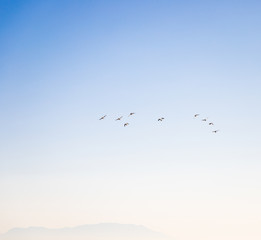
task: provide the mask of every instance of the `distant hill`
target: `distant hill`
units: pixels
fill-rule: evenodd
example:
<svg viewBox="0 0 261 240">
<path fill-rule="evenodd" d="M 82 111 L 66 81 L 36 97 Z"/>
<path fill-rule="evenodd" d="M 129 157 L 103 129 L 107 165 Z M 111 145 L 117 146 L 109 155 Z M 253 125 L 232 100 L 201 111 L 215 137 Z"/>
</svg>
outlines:
<svg viewBox="0 0 261 240">
<path fill-rule="evenodd" d="M 102 223 L 100 224 L 93 224 L 80 226 L 71 228 L 51 229 L 40 227 L 19 228 L 15 228 L 11 230 L 4 234 L 0 235 L 0 240 L 174 240 L 160 233 L 151 230 L 143 226 L 139 225 L 124 224 L 110 223 Z"/>
</svg>

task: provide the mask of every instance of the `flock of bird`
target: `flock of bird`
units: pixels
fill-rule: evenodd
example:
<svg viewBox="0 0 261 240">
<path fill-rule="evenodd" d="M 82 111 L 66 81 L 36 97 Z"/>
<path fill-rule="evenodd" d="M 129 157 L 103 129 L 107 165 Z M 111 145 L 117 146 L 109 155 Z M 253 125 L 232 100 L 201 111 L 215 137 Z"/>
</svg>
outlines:
<svg viewBox="0 0 261 240">
<path fill-rule="evenodd" d="M 208 122 L 209 127 L 210 126 L 214 126 L 214 123 L 212 122 Z M 201 121 L 206 122 L 207 122 L 208 118 L 205 118 L 201 119 Z M 198 118 L 200 115 L 201 114 L 196 114 L 195 113 L 194 118 Z M 220 131 L 221 130 L 216 129 L 218 130 L 213 130 L 212 133 L 216 133 Z"/>
<path fill-rule="evenodd" d="M 117 118 L 116 117 L 115 121 L 119 121 L 124 117 L 122 116 L 121 116 Z M 106 115 L 105 115 L 100 118 L 99 119 L 99 120 L 103 120 L 108 116 Z M 163 117 L 159 118 L 158 117 L 158 121 L 162 121 L 161 122 L 166 118 Z M 126 122 L 122 125 L 125 127 L 126 127 L 130 124 L 127 122 Z M 208 122 L 209 127 L 210 126 L 214 126 L 214 123 L 212 122 Z M 201 114 L 196 114 L 195 113 L 194 118 L 198 118 L 200 115 Z M 136 113 L 132 112 L 127 116 L 129 117 L 135 114 Z M 202 120 L 203 122 L 207 122 L 207 119 L 209 118 L 203 118 Z M 218 130 L 213 130 L 212 133 L 216 133 L 220 131 Z"/>
<path fill-rule="evenodd" d="M 124 117 L 122 116 L 121 116 L 117 118 L 116 117 L 115 121 L 119 121 Z M 126 127 L 130 124 L 127 122 L 126 122 L 122 125 L 125 127 Z M 106 115 L 102 116 L 99 120 L 101 120 L 106 119 L 104 118 L 108 116 Z M 129 117 L 135 114 L 136 113 L 132 112 L 127 116 Z M 163 116 L 162 118 L 159 118 L 158 121 L 163 121 L 164 120 Z"/>
</svg>

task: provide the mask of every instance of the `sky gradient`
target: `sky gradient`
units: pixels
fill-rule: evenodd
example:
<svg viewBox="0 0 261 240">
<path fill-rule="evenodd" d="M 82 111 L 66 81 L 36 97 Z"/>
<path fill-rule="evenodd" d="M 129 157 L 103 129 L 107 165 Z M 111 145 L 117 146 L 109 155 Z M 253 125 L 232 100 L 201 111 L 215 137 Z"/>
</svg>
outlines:
<svg viewBox="0 0 261 240">
<path fill-rule="evenodd" d="M 250 240 L 260 240 L 261 204 L 261 152 L 260 147 L 261 125 L 260 65 L 261 61 L 261 1 L 166 1 L 116 1 L 50 0 L 28 1 L 3 0 L 0 4 L 0 142 L 0 234 L 14 227 L 42 226 L 51 228 L 108 222 L 144 225 L 172 236 L 179 240 Z M 135 116 L 128 118 L 130 125 L 126 128 L 113 120 L 122 115 L 126 117 L 131 112 L 136 112 Z M 207 117 L 216 124 L 213 128 L 202 122 L 201 117 Z M 163 116 L 166 120 L 160 124 L 156 119 Z M 103 121 L 97 120 L 104 114 L 109 116 Z M 195 113 L 201 113 L 199 120 L 192 117 Z M 219 134 L 212 134 L 212 129 L 220 129 Z"/>
</svg>

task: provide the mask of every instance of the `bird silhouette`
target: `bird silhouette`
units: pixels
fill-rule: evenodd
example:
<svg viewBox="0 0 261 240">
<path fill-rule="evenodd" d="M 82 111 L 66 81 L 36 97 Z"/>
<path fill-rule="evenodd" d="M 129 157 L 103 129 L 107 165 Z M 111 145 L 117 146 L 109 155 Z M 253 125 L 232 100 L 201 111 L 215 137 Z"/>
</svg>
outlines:
<svg viewBox="0 0 261 240">
<path fill-rule="evenodd" d="M 125 123 L 124 126 L 125 127 L 129 125 L 129 123 Z"/>
<path fill-rule="evenodd" d="M 124 117 L 122 116 L 118 118 L 114 121 L 118 121 L 122 119 Z"/>
<path fill-rule="evenodd" d="M 195 114 L 194 117 L 195 118 L 199 116 L 201 114 Z"/>
<path fill-rule="evenodd" d="M 131 116 L 135 114 L 136 113 L 132 112 L 128 115 Z"/>
<path fill-rule="evenodd" d="M 102 120 L 108 115 L 103 115 L 105 116 L 103 116 L 98 120 Z"/>
<path fill-rule="evenodd" d="M 165 118 L 162 117 L 157 120 L 159 121 L 163 121 Z"/>
<path fill-rule="evenodd" d="M 203 118 L 205 119 L 202 119 L 202 121 L 207 121 L 207 118 Z"/>
<path fill-rule="evenodd" d="M 220 130 L 215 130 L 211 132 L 216 133 Z"/>
<path fill-rule="evenodd" d="M 214 125 L 214 123 L 212 122 L 210 122 L 209 125 Z"/>
</svg>

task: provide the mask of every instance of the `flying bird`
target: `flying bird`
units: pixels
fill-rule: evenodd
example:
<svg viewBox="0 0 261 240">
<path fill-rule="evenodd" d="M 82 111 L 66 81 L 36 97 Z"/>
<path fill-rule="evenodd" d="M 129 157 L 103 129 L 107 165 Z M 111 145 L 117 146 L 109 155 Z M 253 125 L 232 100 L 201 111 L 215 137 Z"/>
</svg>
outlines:
<svg viewBox="0 0 261 240">
<path fill-rule="evenodd" d="M 210 122 L 209 125 L 214 125 L 214 123 L 212 122 Z"/>
<path fill-rule="evenodd" d="M 132 112 L 128 115 L 131 116 L 135 114 L 136 113 Z"/>
<path fill-rule="evenodd" d="M 124 126 L 125 127 L 129 125 L 129 123 L 125 123 Z"/>
<path fill-rule="evenodd" d="M 103 115 L 105 116 L 103 116 L 98 120 L 102 120 L 108 115 Z"/>
<path fill-rule="evenodd" d="M 120 120 L 124 117 L 123 116 L 120 117 L 115 120 L 116 121 Z"/>
<path fill-rule="evenodd" d="M 195 114 L 194 117 L 195 118 L 199 116 L 201 114 Z"/>
<path fill-rule="evenodd" d="M 166 118 L 161 117 L 163 118 L 159 118 L 158 121 L 162 121 Z"/>
<path fill-rule="evenodd" d="M 216 133 L 220 130 L 215 130 L 211 132 Z"/>
<path fill-rule="evenodd" d="M 205 119 L 202 119 L 202 121 L 207 121 L 207 118 L 203 118 Z"/>
</svg>

